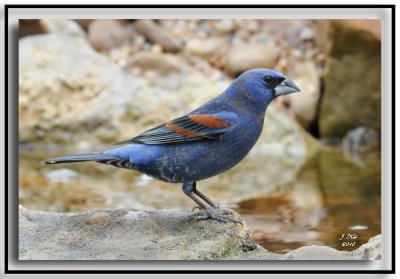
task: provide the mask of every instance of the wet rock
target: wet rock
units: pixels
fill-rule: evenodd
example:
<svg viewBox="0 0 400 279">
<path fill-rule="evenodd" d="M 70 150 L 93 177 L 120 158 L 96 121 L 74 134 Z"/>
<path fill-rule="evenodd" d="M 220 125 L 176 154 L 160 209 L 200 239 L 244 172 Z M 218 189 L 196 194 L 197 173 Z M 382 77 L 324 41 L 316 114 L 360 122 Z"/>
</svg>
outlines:
<svg viewBox="0 0 400 279">
<path fill-rule="evenodd" d="M 109 50 L 113 48 L 118 47 L 125 43 L 129 36 L 128 30 L 120 21 L 112 19 L 99 19 L 91 22 L 88 27 L 88 34 L 89 40 L 91 44 L 95 49 L 100 50 Z"/>
<path fill-rule="evenodd" d="M 324 77 L 325 88 L 320 110 L 319 125 L 320 135 L 323 137 L 343 137 L 350 130 L 357 127 L 365 125 L 370 127 L 379 133 L 381 128 L 381 51 L 380 28 L 381 24 L 379 20 L 333 20 L 329 26 L 328 33 L 330 36 L 331 45 L 326 48 L 326 74 Z"/>
<path fill-rule="evenodd" d="M 226 72 L 232 76 L 236 76 L 241 73 L 247 70 L 254 68 L 273 68 L 276 64 L 279 57 L 279 49 L 276 45 L 272 44 L 267 45 L 259 44 L 239 44 L 231 47 L 226 56 Z"/>
<path fill-rule="evenodd" d="M 171 52 L 174 53 L 178 52 L 182 50 L 183 43 L 178 39 L 174 37 L 170 34 L 164 29 L 160 26 L 156 24 L 153 20 L 144 19 L 140 19 L 134 22 L 134 27 L 135 31 L 140 34 L 144 36 L 148 41 L 161 45 L 162 49 L 167 52 Z"/>
<path fill-rule="evenodd" d="M 301 90 L 298 94 L 292 94 L 284 96 L 284 100 L 288 105 L 295 116 L 297 121 L 306 129 L 309 129 L 316 119 L 318 111 L 318 104 L 320 97 L 320 79 L 317 67 L 314 63 L 310 61 L 298 63 L 289 68 L 290 78 L 295 81 Z"/>
<path fill-rule="evenodd" d="M 53 213 L 29 211 L 20 205 L 19 216 L 19 260 L 223 260 L 268 260 L 343 259 L 377 259 L 380 253 L 381 237 L 377 236 L 354 252 L 340 252 L 331 248 L 318 246 L 304 247 L 284 255 L 276 254 L 269 252 L 255 243 L 251 237 L 251 233 L 245 224 L 223 223 L 212 220 L 189 222 L 189 213 L 176 210 L 160 210 L 148 209 L 139 211 L 135 209 L 98 210 L 79 213 Z M 228 210 L 236 218 L 241 218 L 235 212 Z"/>
</svg>

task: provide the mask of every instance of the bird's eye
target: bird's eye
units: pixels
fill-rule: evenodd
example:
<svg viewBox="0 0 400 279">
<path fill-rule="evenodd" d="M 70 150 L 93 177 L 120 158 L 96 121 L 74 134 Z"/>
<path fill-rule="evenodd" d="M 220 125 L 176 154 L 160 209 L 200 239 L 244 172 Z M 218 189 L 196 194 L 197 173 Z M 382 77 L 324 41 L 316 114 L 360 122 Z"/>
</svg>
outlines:
<svg viewBox="0 0 400 279">
<path fill-rule="evenodd" d="M 271 76 L 268 75 L 264 77 L 264 80 L 267 85 L 270 85 L 271 84 L 273 80 Z"/>
</svg>

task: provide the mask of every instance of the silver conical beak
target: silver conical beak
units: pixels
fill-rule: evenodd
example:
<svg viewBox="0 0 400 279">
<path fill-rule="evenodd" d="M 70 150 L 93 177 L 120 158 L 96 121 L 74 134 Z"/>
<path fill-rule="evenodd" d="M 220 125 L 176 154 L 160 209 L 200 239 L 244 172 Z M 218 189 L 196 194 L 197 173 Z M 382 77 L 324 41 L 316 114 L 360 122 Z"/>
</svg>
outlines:
<svg viewBox="0 0 400 279">
<path fill-rule="evenodd" d="M 291 80 L 287 78 L 281 83 L 281 84 L 276 87 L 275 86 L 274 92 L 275 90 L 275 96 L 279 96 L 288 94 L 301 91 L 300 90 L 300 88 Z"/>
</svg>

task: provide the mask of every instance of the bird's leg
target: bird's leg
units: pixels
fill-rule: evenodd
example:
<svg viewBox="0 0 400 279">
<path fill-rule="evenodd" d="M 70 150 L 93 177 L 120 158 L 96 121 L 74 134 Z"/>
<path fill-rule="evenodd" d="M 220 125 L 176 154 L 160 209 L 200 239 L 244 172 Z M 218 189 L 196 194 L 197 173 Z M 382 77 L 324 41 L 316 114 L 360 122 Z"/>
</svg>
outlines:
<svg viewBox="0 0 400 279">
<path fill-rule="evenodd" d="M 240 221 L 220 213 L 217 210 L 218 206 L 209 199 L 203 194 L 196 189 L 196 182 L 184 182 L 182 188 L 184 193 L 194 201 L 198 204 L 199 208 L 203 210 L 207 215 L 195 215 L 195 214 L 190 217 L 191 220 L 200 221 L 209 219 L 213 219 L 218 221 L 227 222 L 232 222 L 241 224 L 243 226 L 242 222 Z M 210 205 L 210 207 L 206 207 L 194 194 L 195 193 Z"/>
<path fill-rule="evenodd" d="M 182 186 L 182 189 L 184 193 L 196 203 L 198 204 L 199 208 L 203 209 L 204 210 L 207 208 L 193 193 L 196 188 L 196 183 L 194 182 L 184 182 Z"/>
<path fill-rule="evenodd" d="M 202 199 L 206 202 L 213 208 L 218 208 L 218 205 L 217 205 L 202 193 L 201 192 L 197 190 L 196 186 L 196 182 L 194 182 L 193 191 L 193 193 L 200 197 Z"/>
</svg>

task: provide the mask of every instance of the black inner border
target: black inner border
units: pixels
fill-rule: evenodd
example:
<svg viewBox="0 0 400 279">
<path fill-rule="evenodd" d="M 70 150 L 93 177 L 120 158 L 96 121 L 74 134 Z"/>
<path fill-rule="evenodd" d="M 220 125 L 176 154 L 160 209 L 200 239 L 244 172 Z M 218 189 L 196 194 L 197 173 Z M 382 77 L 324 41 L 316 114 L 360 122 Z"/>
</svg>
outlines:
<svg viewBox="0 0 400 279">
<path fill-rule="evenodd" d="M 4 186 L 5 196 L 5 249 L 4 254 L 5 258 L 4 263 L 6 274 L 198 274 L 301 274 L 395 274 L 395 268 L 395 188 L 395 116 L 395 30 L 395 5 L 155 5 L 111 5 L 107 4 L 93 5 L 84 4 L 80 5 L 49 5 L 45 4 L 29 5 L 13 5 L 5 5 L 5 72 L 5 132 L 5 157 L 4 161 L 5 171 L 5 182 Z M 8 140 L 9 133 L 8 118 L 8 65 L 9 61 L 8 52 L 8 35 L 9 31 L 8 18 L 10 8 L 16 9 L 23 8 L 28 8 L 32 9 L 39 8 L 135 8 L 139 9 L 144 8 L 165 8 L 169 9 L 184 8 L 289 8 L 383 8 L 387 8 L 391 9 L 391 38 L 392 42 L 391 77 L 392 82 L 391 86 L 392 102 L 392 155 L 391 159 L 392 173 L 392 221 L 391 225 L 392 231 L 392 248 L 391 253 L 392 255 L 391 270 L 248 270 L 203 270 L 199 269 L 193 270 L 10 270 L 8 266 L 8 251 L 9 247 L 8 230 L 9 221 L 8 202 L 9 195 L 8 191 L 9 179 L 8 175 L 9 149 L 10 148 Z"/>
</svg>

